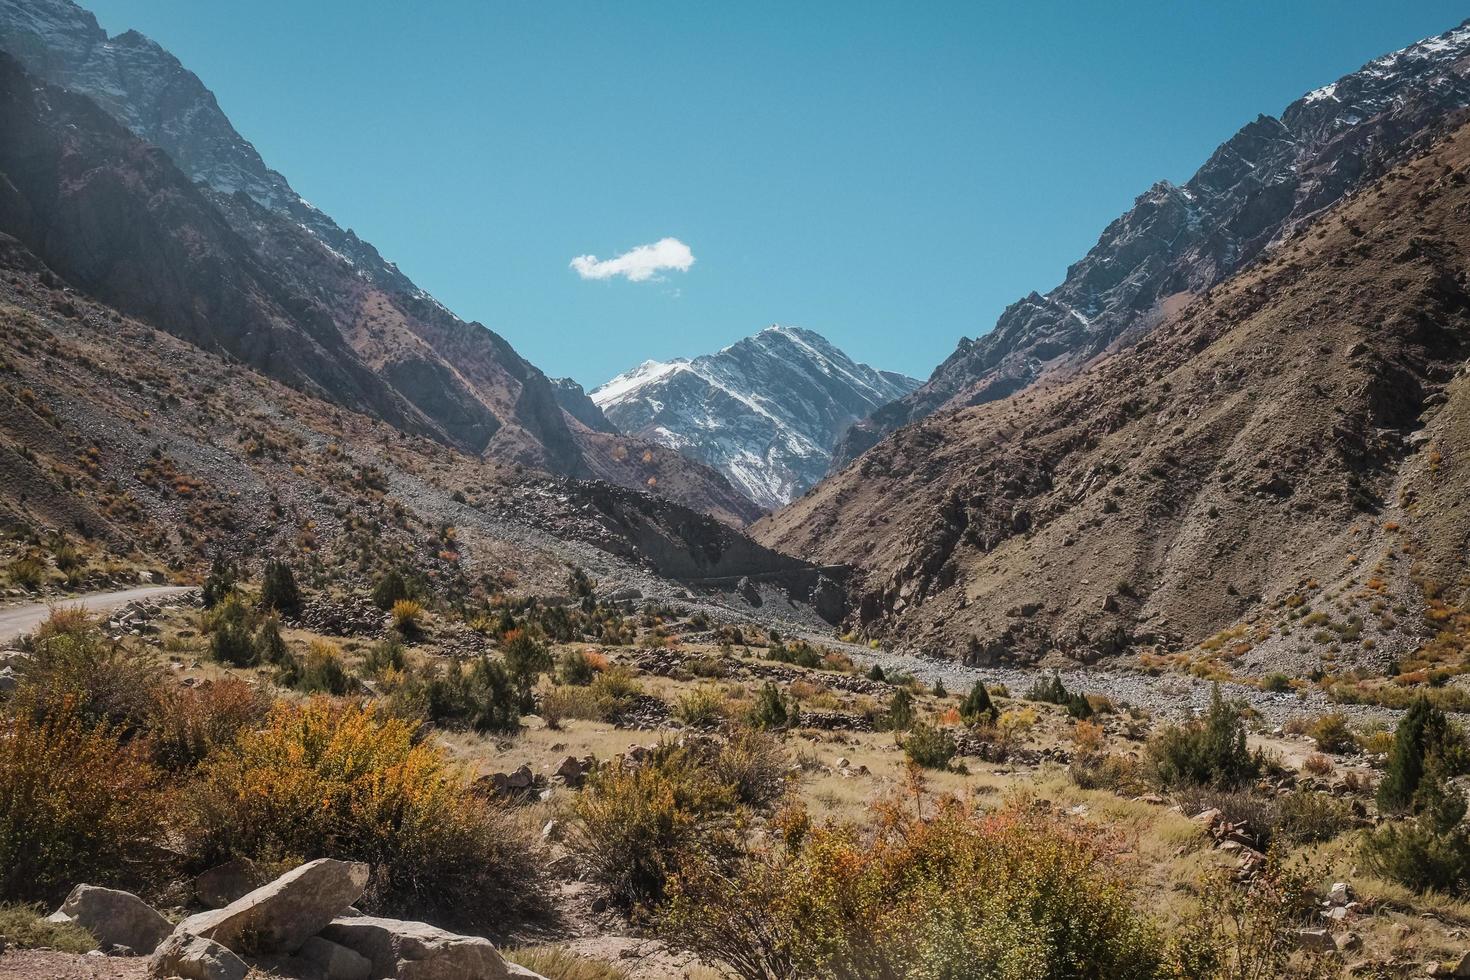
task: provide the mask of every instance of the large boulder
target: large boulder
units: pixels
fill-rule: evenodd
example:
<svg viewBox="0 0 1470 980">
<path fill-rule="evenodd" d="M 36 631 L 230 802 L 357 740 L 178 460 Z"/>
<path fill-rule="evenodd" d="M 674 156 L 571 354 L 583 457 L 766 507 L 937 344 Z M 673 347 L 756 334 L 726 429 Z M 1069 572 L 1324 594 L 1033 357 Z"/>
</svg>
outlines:
<svg viewBox="0 0 1470 980">
<path fill-rule="evenodd" d="M 213 940 L 239 954 L 292 954 L 362 896 L 368 880 L 368 865 L 320 858 L 299 867 L 222 908 L 193 915 L 180 924 L 179 931 Z"/>
<path fill-rule="evenodd" d="M 149 964 L 148 976 L 157 980 L 244 980 L 248 972 L 247 964 L 227 948 L 211 940 L 176 930 L 155 950 Z"/>
<path fill-rule="evenodd" d="M 323 938 L 355 951 L 371 962 L 374 980 L 507 980 L 511 975 L 504 960 L 488 939 L 453 934 L 424 923 L 367 916 L 336 919 L 320 933 Z"/>
<path fill-rule="evenodd" d="M 50 921 L 75 923 L 88 931 L 104 947 L 126 947 L 135 953 L 149 955 L 173 930 L 172 924 L 133 893 L 83 884 L 74 888 Z"/>
</svg>

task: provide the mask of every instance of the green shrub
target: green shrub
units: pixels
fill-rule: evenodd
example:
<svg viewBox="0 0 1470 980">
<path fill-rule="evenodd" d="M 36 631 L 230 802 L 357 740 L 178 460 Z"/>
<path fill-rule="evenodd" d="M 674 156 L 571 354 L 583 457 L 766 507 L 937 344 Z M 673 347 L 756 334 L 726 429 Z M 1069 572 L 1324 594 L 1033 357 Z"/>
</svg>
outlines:
<svg viewBox="0 0 1470 980">
<path fill-rule="evenodd" d="M 48 921 L 45 906 L 9 903 L 0 905 L 0 936 L 4 937 L 7 947 L 15 949 L 28 949 L 41 948 L 76 954 L 87 953 L 97 948 L 97 941 L 88 931 L 72 922 L 56 923 Z"/>
<path fill-rule="evenodd" d="M 923 722 L 915 723 L 900 742 L 905 755 L 909 760 L 922 767 L 941 770 L 946 769 L 958 749 L 952 736 L 943 729 Z"/>
<path fill-rule="evenodd" d="M 761 689 L 747 719 L 752 727 L 758 729 L 783 729 L 796 726 L 799 718 L 798 709 L 794 701 L 789 702 L 775 682 L 768 681 Z"/>
<path fill-rule="evenodd" d="M 670 901 L 659 925 L 675 942 L 749 980 L 798 977 L 849 978 L 1105 978 L 1112 980 L 1157 980 L 1161 964 L 1159 935 L 1140 908 L 1142 896 L 1099 832 L 1021 805 L 978 816 L 954 800 L 945 800 L 931 817 L 917 818 L 911 806 L 886 808 L 867 826 L 841 824 L 813 827 L 795 818 L 784 821 L 785 845 L 732 859 L 688 861 L 669 887 Z"/>
<path fill-rule="evenodd" d="M 256 643 L 251 631 L 249 611 L 237 597 L 230 596 L 214 607 L 206 618 L 210 639 L 210 657 L 219 663 L 237 667 L 253 666 L 257 661 Z"/>
<path fill-rule="evenodd" d="M 867 673 L 867 679 L 877 682 L 882 682 L 886 680 L 885 674 L 882 668 L 878 663 L 874 663 Z"/>
<path fill-rule="evenodd" d="M 1331 712 L 1317 717 L 1306 733 L 1315 740 L 1318 751 L 1328 753 L 1343 753 L 1353 751 L 1356 747 L 1356 742 L 1348 723 L 1347 716 L 1340 712 Z"/>
<path fill-rule="evenodd" d="M 566 650 L 561 656 L 558 664 L 561 683 L 582 686 L 590 684 L 594 679 L 597 672 L 592 662 L 583 652 L 575 650 Z"/>
<path fill-rule="evenodd" d="M 234 594 L 239 578 L 238 568 L 235 564 L 222 556 L 216 556 L 211 564 L 211 568 L 203 584 L 202 591 L 202 601 L 205 609 L 212 609 L 226 598 Z"/>
<path fill-rule="evenodd" d="M 1025 696 L 1026 700 L 1055 704 L 1064 707 L 1071 717 L 1081 720 L 1091 717 L 1094 712 L 1091 704 L 1084 695 L 1067 691 L 1058 673 L 1053 673 L 1050 679 L 1040 679 L 1035 682 Z"/>
<path fill-rule="evenodd" d="M 1356 821 L 1350 804 L 1325 793 L 1305 791 L 1297 791 L 1279 798 L 1277 804 L 1276 835 L 1292 843 L 1307 844 L 1331 840 L 1355 826 Z"/>
<path fill-rule="evenodd" d="M 614 904 L 626 910 L 651 907 L 663 902 L 670 877 L 681 867 L 702 856 L 728 852 L 732 843 L 712 818 L 731 813 L 739 803 L 732 787 L 721 782 L 704 746 L 660 744 L 641 765 L 631 768 L 608 764 L 593 774 L 572 805 L 575 819 L 574 842 L 592 879 L 606 888 Z"/>
<path fill-rule="evenodd" d="M 524 631 L 519 631 L 505 643 L 502 653 L 507 673 L 519 693 L 522 711 L 532 711 L 531 690 L 541 675 L 553 669 L 553 661 L 545 646 L 537 642 Z"/>
<path fill-rule="evenodd" d="M 27 556 L 12 561 L 8 569 L 9 578 L 15 585 L 28 591 L 38 591 L 46 581 L 46 565 L 37 558 Z"/>
<path fill-rule="evenodd" d="M 293 654 L 289 654 L 277 673 L 277 682 L 306 693 L 346 694 L 356 686 L 355 680 L 348 670 L 340 651 L 335 645 L 325 641 L 313 641 L 305 654 L 299 657 Z"/>
<path fill-rule="evenodd" d="M 405 670 L 407 663 L 405 646 L 398 637 L 390 635 L 371 646 L 364 658 L 363 669 L 370 677 L 380 677 L 390 672 L 400 672 Z"/>
<path fill-rule="evenodd" d="M 1470 888 L 1470 834 L 1462 824 L 1466 813 L 1466 800 L 1458 789 L 1431 771 L 1422 781 L 1415 795 L 1413 816 L 1386 822 L 1364 837 L 1360 850 L 1364 865 L 1374 874 L 1399 882 L 1416 891 L 1437 891 L 1463 896 Z"/>
<path fill-rule="evenodd" d="M 291 568 L 286 562 L 273 558 L 266 561 L 262 575 L 261 605 L 265 609 L 288 615 L 298 614 L 302 606 L 302 597 Z"/>
<path fill-rule="evenodd" d="M 959 707 L 960 718 L 967 724 L 973 725 L 983 723 L 994 724 L 1000 713 L 990 697 L 983 682 L 977 681 Z"/>
<path fill-rule="evenodd" d="M 912 701 L 912 697 L 907 688 L 898 688 L 894 693 L 888 705 L 884 719 L 885 728 L 895 731 L 906 731 L 913 725 L 915 716 Z"/>
<path fill-rule="evenodd" d="M 291 654 L 281 633 L 279 620 L 274 614 L 266 617 L 257 630 L 253 644 L 256 663 L 274 666 L 282 665 Z"/>
<path fill-rule="evenodd" d="M 1377 791 L 1379 809 L 1385 813 L 1401 813 L 1412 810 L 1426 771 L 1436 769 L 1444 779 L 1467 771 L 1466 754 L 1462 737 L 1453 730 L 1445 714 L 1422 696 L 1413 701 L 1398 723 L 1384 774 Z"/>
<path fill-rule="evenodd" d="M 406 579 L 400 571 L 393 569 L 383 575 L 375 584 L 371 597 L 374 605 L 385 612 L 391 610 L 397 601 L 415 598 Z"/>
<path fill-rule="evenodd" d="M 718 687 L 707 685 L 703 685 L 679 698 L 674 707 L 674 716 L 686 724 L 695 727 L 708 727 L 716 725 L 724 720 L 724 713 L 728 699 Z"/>
<path fill-rule="evenodd" d="M 1181 725 L 1169 725 L 1157 733 L 1148 743 L 1146 755 L 1154 780 L 1165 789 L 1204 785 L 1225 789 L 1237 788 L 1256 778 L 1263 764 L 1261 758 L 1247 751 L 1245 729 L 1236 709 L 1224 701 L 1217 684 L 1213 691 L 1210 709 L 1204 718 Z"/>
<path fill-rule="evenodd" d="M 22 677 L 18 697 L 46 709 L 66 702 L 88 728 L 103 725 L 114 729 L 127 738 L 145 729 L 164 673 L 143 652 L 130 645 L 109 639 L 101 630 L 98 621 L 79 608 L 57 608 L 37 630 L 32 639 L 32 658 Z"/>
<path fill-rule="evenodd" d="M 1268 692 L 1281 693 L 1291 690 L 1290 680 L 1284 673 L 1274 672 L 1262 678 L 1261 685 L 1262 689 Z"/>
</svg>

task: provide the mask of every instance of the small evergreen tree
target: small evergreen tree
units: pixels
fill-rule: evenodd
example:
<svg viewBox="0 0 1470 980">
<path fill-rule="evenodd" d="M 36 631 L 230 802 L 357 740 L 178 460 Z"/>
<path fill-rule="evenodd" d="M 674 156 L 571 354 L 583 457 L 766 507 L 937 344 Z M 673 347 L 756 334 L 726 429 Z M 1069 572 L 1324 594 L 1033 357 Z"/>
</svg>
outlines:
<svg viewBox="0 0 1470 980">
<path fill-rule="evenodd" d="M 1410 810 L 1423 781 L 1427 763 L 1433 756 L 1446 756 L 1450 745 L 1450 726 L 1444 713 L 1431 705 L 1427 698 L 1420 696 L 1414 700 L 1398 722 L 1384 777 L 1378 787 L 1377 800 L 1381 813 L 1402 813 Z"/>
<path fill-rule="evenodd" d="M 273 615 L 266 618 L 257 631 L 254 642 L 254 649 L 256 661 L 263 664 L 278 665 L 282 664 L 290 654 L 280 630 L 279 619 Z"/>
<path fill-rule="evenodd" d="M 882 682 L 886 680 L 885 674 L 882 668 L 878 663 L 874 663 L 867 674 L 868 679 L 877 682 Z"/>
<path fill-rule="evenodd" d="M 261 603 L 264 608 L 289 615 L 299 612 L 302 604 L 302 598 L 293 573 L 289 565 L 283 561 L 273 558 L 266 561 L 262 577 Z"/>
<path fill-rule="evenodd" d="M 237 566 L 222 555 L 216 555 L 202 588 L 202 600 L 204 608 L 212 609 L 234 592 L 239 576 Z"/>
<path fill-rule="evenodd" d="M 381 577 L 375 585 L 372 594 L 372 602 L 379 608 L 385 611 L 390 610 L 397 601 L 412 598 L 412 592 L 406 579 L 401 572 L 396 569 L 391 569 Z"/>
<path fill-rule="evenodd" d="M 946 698 L 948 693 L 941 679 L 936 679 L 933 689 L 933 695 L 937 698 Z"/>
<path fill-rule="evenodd" d="M 750 713 L 749 721 L 752 727 L 758 729 L 784 729 L 796 725 L 798 718 L 798 711 L 794 702 L 789 705 L 781 691 L 774 682 L 768 681 L 762 688 Z"/>
<path fill-rule="evenodd" d="M 886 721 L 889 728 L 895 731 L 905 731 L 912 727 L 914 720 L 914 712 L 912 704 L 912 698 L 907 688 L 900 688 L 895 691 L 888 707 Z"/>
<path fill-rule="evenodd" d="M 973 725 L 984 722 L 994 723 L 1000 713 L 991 699 L 983 682 L 977 681 L 961 704 L 959 710 L 962 720 L 967 724 Z"/>
<path fill-rule="evenodd" d="M 503 650 L 505 670 L 518 693 L 520 709 L 523 713 L 531 711 L 534 705 L 531 690 L 541 674 L 551 670 L 554 664 L 547 648 L 523 631 L 515 635 Z"/>
</svg>

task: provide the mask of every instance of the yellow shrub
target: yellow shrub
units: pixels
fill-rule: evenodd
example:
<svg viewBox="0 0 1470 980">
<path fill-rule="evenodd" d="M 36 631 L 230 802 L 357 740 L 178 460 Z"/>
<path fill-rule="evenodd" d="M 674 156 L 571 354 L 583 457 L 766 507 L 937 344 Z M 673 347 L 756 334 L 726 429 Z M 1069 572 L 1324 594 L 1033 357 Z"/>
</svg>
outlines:
<svg viewBox="0 0 1470 980">
<path fill-rule="evenodd" d="M 316 698 L 300 707 L 277 704 L 263 729 L 243 734 L 233 750 L 218 753 L 202 767 L 202 780 L 191 797 L 191 842 L 196 860 L 203 866 L 235 856 L 263 861 L 300 860 L 326 856 L 365 861 L 373 867 L 366 907 L 480 928 L 542 911 L 545 899 L 543 872 L 528 834 L 505 815 L 470 793 L 463 773 L 434 745 L 415 742 L 413 726 L 397 719 L 380 717 L 373 709 Z"/>
<path fill-rule="evenodd" d="M 898 977 L 988 977 L 1003 978 L 1089 976 L 1143 980 L 1158 976 L 1159 935 L 1138 904 L 1138 895 L 1106 838 L 1097 831 L 1022 805 L 978 817 L 952 799 L 943 801 L 931 819 L 916 819 L 909 804 L 881 807 L 870 827 L 843 825 L 807 829 L 787 851 L 754 854 L 731 871 L 713 862 L 688 866 L 674 882 L 665 930 L 683 944 L 734 967 L 742 976 Z"/>
<path fill-rule="evenodd" d="M 412 634 L 420 628 L 420 621 L 424 611 L 421 603 L 411 599 L 399 599 L 392 604 L 391 615 L 395 629 L 404 634 Z"/>
</svg>

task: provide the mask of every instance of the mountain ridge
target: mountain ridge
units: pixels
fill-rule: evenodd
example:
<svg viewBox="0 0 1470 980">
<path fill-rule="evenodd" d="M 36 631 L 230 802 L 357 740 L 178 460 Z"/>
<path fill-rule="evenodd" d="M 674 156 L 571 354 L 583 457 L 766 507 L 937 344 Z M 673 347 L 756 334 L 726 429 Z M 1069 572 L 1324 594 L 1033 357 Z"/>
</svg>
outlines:
<svg viewBox="0 0 1470 980">
<path fill-rule="evenodd" d="M 1246 265 L 1352 191 L 1418 151 L 1450 121 L 1451 110 L 1470 108 L 1469 22 L 1383 56 L 1289 104 L 1278 117 L 1261 114 L 1220 145 L 1185 185 L 1160 180 L 1137 198 L 1131 209 L 1109 224 L 1089 253 L 1069 267 L 1062 283 L 1043 295 L 1033 291 L 1004 310 L 991 332 L 964 340 L 915 392 L 882 407 L 844 433 L 834 453 L 833 472 L 853 461 L 887 434 L 932 413 L 1002 399 L 1039 381 L 1072 376 L 1091 360 L 1146 333 L 1175 305 L 1204 291 Z"/>
<path fill-rule="evenodd" d="M 618 429 L 678 450 L 717 469 L 754 502 L 767 508 L 783 505 L 812 485 L 826 470 L 833 442 L 850 422 L 917 385 L 918 381 L 856 362 L 817 332 L 798 327 L 773 325 L 710 354 L 664 361 L 647 361 L 595 388 L 589 396 Z"/>
<path fill-rule="evenodd" d="M 25 169 L 26 192 L 12 201 L 8 230 L 24 241 L 57 273 L 114 306 L 345 406 L 472 453 L 565 476 L 612 478 L 629 487 L 655 490 L 737 526 L 760 513 L 719 474 L 694 462 L 569 420 L 549 379 L 483 324 L 463 321 L 417 286 L 370 245 L 303 200 L 233 127 L 201 80 L 164 49 L 134 30 L 109 38 L 90 13 L 68 0 L 0 0 L 0 46 L 40 79 L 96 107 L 96 119 L 68 101 L 66 111 L 86 120 L 74 134 L 57 130 L 46 136 L 57 149 L 49 170 L 32 155 L 13 156 L 10 166 Z M 59 181 L 68 152 L 90 144 L 94 166 L 80 184 Z M 177 215 L 160 210 L 160 203 L 188 210 L 190 227 L 208 230 L 202 242 L 170 242 Z M 172 188 L 165 203 L 131 198 L 143 169 Z M 62 100 L 38 94 L 28 124 L 38 139 Z M 39 209 L 75 219 L 56 228 L 27 223 Z M 141 144 L 103 135 L 105 116 Z M 8 72 L 8 86 L 17 98 L 32 83 Z M 78 187 L 94 195 L 79 215 Z M 153 238 L 146 252 L 135 244 L 144 232 Z M 146 145 L 158 147 L 159 160 L 148 160 Z M 165 158 L 182 179 L 168 176 Z"/>
</svg>

